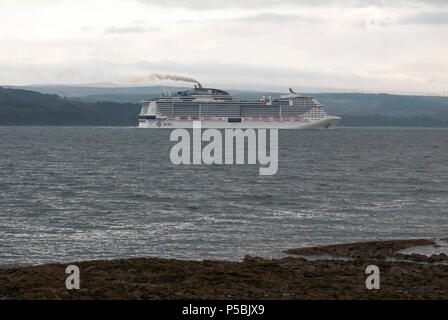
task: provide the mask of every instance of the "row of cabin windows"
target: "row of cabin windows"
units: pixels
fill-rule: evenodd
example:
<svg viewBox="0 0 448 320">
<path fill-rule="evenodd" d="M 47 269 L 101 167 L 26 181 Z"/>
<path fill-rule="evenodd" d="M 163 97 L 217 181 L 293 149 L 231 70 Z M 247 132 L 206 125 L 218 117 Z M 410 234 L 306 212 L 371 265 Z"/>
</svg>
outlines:
<svg viewBox="0 0 448 320">
<path fill-rule="evenodd" d="M 170 105 L 158 106 L 158 111 L 163 115 L 171 115 L 175 116 L 186 115 L 192 115 L 197 116 L 201 115 L 220 116 L 227 116 L 231 117 L 246 116 L 250 117 L 255 116 L 271 116 L 275 117 L 284 116 L 297 116 L 306 113 L 313 109 L 312 107 L 299 107 L 295 106 L 289 107 L 262 107 L 234 106 L 222 108 L 215 106 L 209 106 L 199 107 L 199 105 L 190 106 L 180 105 L 174 105 Z"/>
</svg>

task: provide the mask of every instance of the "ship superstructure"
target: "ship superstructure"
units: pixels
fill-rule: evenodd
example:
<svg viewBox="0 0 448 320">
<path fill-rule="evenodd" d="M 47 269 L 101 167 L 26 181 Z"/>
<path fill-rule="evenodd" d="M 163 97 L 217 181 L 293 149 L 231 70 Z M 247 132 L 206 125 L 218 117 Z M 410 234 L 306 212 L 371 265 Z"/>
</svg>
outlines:
<svg viewBox="0 0 448 320">
<path fill-rule="evenodd" d="M 257 101 L 236 101 L 225 91 L 212 88 L 204 88 L 198 83 L 192 90 L 180 91 L 175 95 L 163 95 L 159 98 L 142 101 L 142 108 L 139 117 L 139 127 L 146 128 L 192 128 L 193 121 L 201 121 L 202 128 L 267 128 L 290 129 L 333 129 L 340 120 L 340 117 L 326 115 L 322 105 L 312 97 L 301 96 L 290 89 L 290 93 L 279 98 L 264 97 Z"/>
</svg>

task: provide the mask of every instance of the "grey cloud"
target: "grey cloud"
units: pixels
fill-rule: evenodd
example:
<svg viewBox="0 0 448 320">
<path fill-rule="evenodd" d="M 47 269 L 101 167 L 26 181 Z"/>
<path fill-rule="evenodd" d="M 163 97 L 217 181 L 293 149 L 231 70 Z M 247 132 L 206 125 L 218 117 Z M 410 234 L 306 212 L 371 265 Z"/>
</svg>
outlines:
<svg viewBox="0 0 448 320">
<path fill-rule="evenodd" d="M 411 4 L 422 4 L 447 7 L 448 3 L 446 0 L 399 0 L 395 1 L 381 0 L 216 0 L 212 1 L 208 0 L 134 0 L 145 4 L 172 7 L 179 7 L 197 10 L 224 9 L 227 8 L 255 8 L 259 9 L 268 8 L 282 7 L 286 5 L 291 6 L 333 6 L 356 7 L 376 6 L 397 7 L 407 6 Z"/>
<path fill-rule="evenodd" d="M 265 12 L 255 15 L 251 15 L 242 17 L 234 18 L 228 18 L 210 19 L 207 21 L 211 22 L 224 23 L 222 22 L 253 23 L 274 23 L 274 24 L 295 22 L 311 24 L 323 22 L 321 18 L 310 16 L 305 16 L 290 14 L 281 14 L 275 13 Z M 193 20 L 181 20 L 182 23 L 189 23 L 194 22 Z M 242 30 L 238 32 L 241 34 Z"/>
<path fill-rule="evenodd" d="M 403 19 L 399 21 L 399 23 L 406 24 L 448 24 L 448 11 L 443 11 L 445 12 L 422 12 Z"/>
<path fill-rule="evenodd" d="M 265 13 L 262 13 L 257 15 L 235 19 L 234 20 L 245 22 L 265 22 L 280 23 L 295 22 L 312 23 L 316 23 L 321 22 L 321 19 L 316 17 L 311 17 L 288 14 Z"/>
<path fill-rule="evenodd" d="M 143 33 L 149 31 L 156 31 L 160 30 L 160 28 L 154 27 L 149 28 L 145 28 L 140 26 L 122 27 L 118 27 L 113 26 L 106 28 L 104 32 L 107 34 L 115 34 L 134 33 Z"/>
</svg>

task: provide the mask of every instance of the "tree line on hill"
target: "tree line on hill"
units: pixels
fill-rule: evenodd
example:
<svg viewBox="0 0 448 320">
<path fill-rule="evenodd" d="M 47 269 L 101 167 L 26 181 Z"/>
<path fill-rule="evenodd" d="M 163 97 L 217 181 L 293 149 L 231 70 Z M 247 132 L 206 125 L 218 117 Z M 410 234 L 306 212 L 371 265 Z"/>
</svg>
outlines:
<svg viewBox="0 0 448 320">
<path fill-rule="evenodd" d="M 131 103 L 98 102 L 92 103 L 66 99 L 53 94 L 43 94 L 33 91 L 17 89 L 8 89 L 0 88 L 0 125 L 101 125 L 112 126 L 117 125 L 132 126 L 138 123 L 137 117 L 140 110 L 140 105 Z"/>
<path fill-rule="evenodd" d="M 132 98 L 124 93 L 117 95 L 110 92 L 102 97 L 101 101 L 86 101 L 86 97 L 77 99 L 61 97 L 55 94 L 45 94 L 29 90 L 4 88 L 0 88 L 0 125 L 90 125 L 113 126 L 137 126 L 140 109 L 140 103 L 106 101 L 109 99 L 117 101 L 125 101 Z M 448 127 L 448 98 L 444 97 L 416 96 L 380 95 L 352 93 L 320 93 L 312 95 L 324 105 L 327 112 L 332 115 L 340 115 L 342 118 L 340 126 L 401 126 L 434 127 Z M 260 92 L 236 91 L 231 93 L 235 99 L 252 100 L 258 99 Z"/>
</svg>

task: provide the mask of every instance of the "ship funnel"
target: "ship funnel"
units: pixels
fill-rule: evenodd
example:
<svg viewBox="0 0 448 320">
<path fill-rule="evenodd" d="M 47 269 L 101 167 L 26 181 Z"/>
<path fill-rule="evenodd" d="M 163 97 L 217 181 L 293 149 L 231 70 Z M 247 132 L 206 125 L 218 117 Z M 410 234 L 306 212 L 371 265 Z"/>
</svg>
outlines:
<svg viewBox="0 0 448 320">
<path fill-rule="evenodd" d="M 293 91 L 292 88 L 289 88 L 290 93 L 295 94 L 297 93 Z"/>
</svg>

